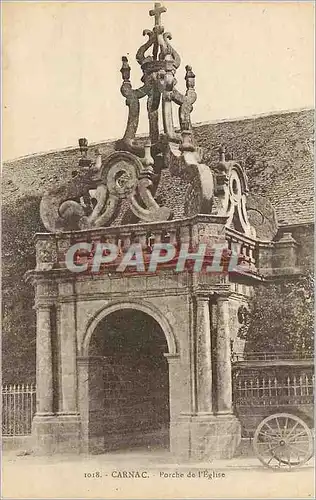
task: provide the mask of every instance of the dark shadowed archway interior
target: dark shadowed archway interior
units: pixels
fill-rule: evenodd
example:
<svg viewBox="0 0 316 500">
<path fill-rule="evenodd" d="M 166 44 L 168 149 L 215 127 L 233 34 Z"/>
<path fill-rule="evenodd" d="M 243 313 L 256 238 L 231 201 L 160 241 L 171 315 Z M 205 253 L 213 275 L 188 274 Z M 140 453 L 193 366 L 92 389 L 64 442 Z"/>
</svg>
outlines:
<svg viewBox="0 0 316 500">
<path fill-rule="evenodd" d="M 89 349 L 89 433 L 90 451 L 101 453 L 108 450 L 141 447 L 151 448 L 160 447 L 169 447 L 169 386 L 168 363 L 164 355 L 168 350 L 165 336 L 159 324 L 150 316 L 140 311 L 129 309 L 111 313 L 99 323 L 91 339 Z"/>
</svg>

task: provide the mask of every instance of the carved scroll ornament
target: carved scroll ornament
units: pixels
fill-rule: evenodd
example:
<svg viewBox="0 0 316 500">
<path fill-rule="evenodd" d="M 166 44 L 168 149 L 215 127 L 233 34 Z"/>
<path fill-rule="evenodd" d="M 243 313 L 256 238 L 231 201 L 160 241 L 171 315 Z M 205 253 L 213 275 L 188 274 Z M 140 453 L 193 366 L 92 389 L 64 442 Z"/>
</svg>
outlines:
<svg viewBox="0 0 316 500">
<path fill-rule="evenodd" d="M 215 181 L 215 196 L 216 204 L 214 204 L 213 212 L 217 215 L 227 217 L 226 227 L 232 227 L 245 235 L 256 238 L 255 230 L 250 224 L 248 217 L 246 206 L 246 200 L 248 193 L 248 179 L 244 167 L 240 164 L 232 159 L 232 155 L 225 155 L 225 148 L 220 148 L 220 162 L 214 167 Z"/>
<path fill-rule="evenodd" d="M 150 154 L 150 144 L 145 149 L 145 155 L 142 160 L 128 152 L 114 152 L 102 161 L 101 155 L 98 154 L 94 163 L 89 160 L 85 159 L 79 163 L 79 171 L 75 172 L 72 179 L 58 188 L 54 188 L 45 193 L 40 203 L 40 215 L 47 230 L 54 232 L 80 230 L 109 225 L 118 213 L 122 200 L 128 200 L 132 211 L 142 221 L 166 220 L 170 218 L 171 212 L 168 208 L 159 206 L 152 193 L 153 183 L 153 160 Z"/>
</svg>

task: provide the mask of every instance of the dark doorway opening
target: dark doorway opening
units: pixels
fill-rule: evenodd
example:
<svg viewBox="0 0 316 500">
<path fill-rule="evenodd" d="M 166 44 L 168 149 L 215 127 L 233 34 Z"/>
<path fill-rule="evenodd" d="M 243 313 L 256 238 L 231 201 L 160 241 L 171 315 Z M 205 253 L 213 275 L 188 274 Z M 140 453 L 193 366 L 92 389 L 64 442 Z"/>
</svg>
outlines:
<svg viewBox="0 0 316 500">
<path fill-rule="evenodd" d="M 140 447 L 148 449 L 162 447 L 169 448 L 169 383 L 168 362 L 164 355 L 168 350 L 165 336 L 159 324 L 149 315 L 133 309 L 127 309 L 112 313 L 99 323 L 92 337 L 89 348 L 89 433 L 90 451 L 101 453 L 105 451 Z"/>
</svg>

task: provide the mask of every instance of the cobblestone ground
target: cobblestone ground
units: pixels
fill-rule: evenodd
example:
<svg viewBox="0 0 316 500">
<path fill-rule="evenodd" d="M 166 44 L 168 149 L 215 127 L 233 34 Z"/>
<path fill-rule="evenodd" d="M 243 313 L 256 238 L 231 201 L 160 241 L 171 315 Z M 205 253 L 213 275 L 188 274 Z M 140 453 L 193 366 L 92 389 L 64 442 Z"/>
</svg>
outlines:
<svg viewBox="0 0 316 500">
<path fill-rule="evenodd" d="M 6 452 L 2 458 L 2 498 L 74 498 L 78 499 L 93 498 L 103 499 L 116 498 L 124 499 L 145 498 L 183 498 L 283 498 L 314 498 L 314 469 L 312 461 L 302 468 L 289 472 L 276 472 L 265 468 L 254 458 L 238 458 L 230 460 L 218 460 L 211 463 L 177 464 L 167 452 L 146 452 L 142 450 L 136 452 L 88 456 L 54 456 L 48 457 L 18 456 L 13 452 Z"/>
</svg>

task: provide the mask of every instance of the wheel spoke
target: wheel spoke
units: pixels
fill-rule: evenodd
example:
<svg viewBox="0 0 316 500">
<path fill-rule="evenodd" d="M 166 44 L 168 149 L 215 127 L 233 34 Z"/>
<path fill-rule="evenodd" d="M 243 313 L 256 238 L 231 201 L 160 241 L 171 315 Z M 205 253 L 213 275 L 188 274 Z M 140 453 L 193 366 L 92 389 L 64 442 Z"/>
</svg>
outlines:
<svg viewBox="0 0 316 500">
<path fill-rule="evenodd" d="M 267 465 L 269 465 L 271 461 L 275 458 L 276 458 L 275 455 L 272 455 L 268 462 L 267 461 Z"/>
<path fill-rule="evenodd" d="M 300 432 L 290 437 L 290 440 L 287 435 L 286 438 L 286 439 L 291 442 L 297 438 L 297 437 L 305 435 L 306 437 L 306 431 L 304 430 L 305 431 L 300 431 Z"/>
<path fill-rule="evenodd" d="M 278 453 L 277 455 L 274 450 L 279 447 L 277 446 L 266 450 L 263 450 L 263 453 L 268 454 L 268 456 L 261 455 L 265 463 L 269 465 L 272 461 L 272 460 L 279 461 Z"/>
<path fill-rule="evenodd" d="M 284 427 L 284 435 L 286 435 L 287 428 L 288 424 L 288 417 L 286 417 L 286 419 Z"/>
<path fill-rule="evenodd" d="M 279 434 L 282 438 L 282 432 L 280 427 L 278 418 L 276 416 L 275 420 L 278 428 Z"/>
<path fill-rule="evenodd" d="M 262 443 L 257 443 L 261 446 L 265 446 L 268 451 L 273 450 L 279 447 L 279 443 L 274 446 L 271 447 L 271 443 L 267 442 L 260 442 Z"/>
<path fill-rule="evenodd" d="M 272 432 L 268 431 L 263 431 L 266 432 L 266 435 L 271 437 L 275 439 L 279 439 L 280 437 L 277 431 L 276 430 L 272 430 Z"/>
<path fill-rule="evenodd" d="M 276 449 L 281 447 L 280 446 L 279 444 L 275 446 L 270 448 L 269 449 L 270 452 L 272 452 Z"/>
<path fill-rule="evenodd" d="M 301 457 L 300 453 L 296 450 L 294 450 L 293 455 L 295 457 L 297 457 L 295 459 L 297 463 L 300 463 L 301 461 Z M 294 458 L 293 459 L 294 461 Z"/>
<path fill-rule="evenodd" d="M 288 445 L 288 447 L 294 450 L 298 450 L 299 451 L 303 454 L 306 455 L 306 454 L 308 450 L 304 449 L 301 448 L 292 444 L 290 445 Z"/>
<path fill-rule="evenodd" d="M 274 434 L 277 436 L 278 436 L 278 433 L 277 435 L 276 430 L 271 427 L 268 423 L 267 421 L 265 424 L 272 432 Z"/>
<path fill-rule="evenodd" d="M 270 443 L 267 441 L 264 441 L 256 443 L 259 445 L 257 446 L 263 447 L 267 447 L 265 448 L 269 449 L 271 443 Z"/>
<path fill-rule="evenodd" d="M 278 449 L 277 456 L 278 460 L 281 460 L 284 454 L 284 448 L 281 446 L 279 446 L 279 451 Z"/>
<path fill-rule="evenodd" d="M 290 437 L 295 429 L 299 424 L 299 422 L 296 422 L 294 426 L 292 428 L 287 436 L 287 439 Z"/>
<path fill-rule="evenodd" d="M 310 444 L 308 440 L 303 440 L 305 441 L 300 440 L 302 441 L 297 441 L 287 442 L 288 446 L 301 447 L 307 449 L 305 448 L 309 448 Z"/>
<path fill-rule="evenodd" d="M 277 441 L 279 440 L 278 436 L 274 435 L 273 435 L 270 433 L 263 431 L 261 431 L 258 433 L 264 436 L 269 438 L 270 439 Z"/>
</svg>

